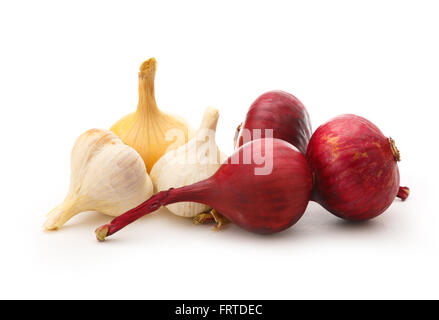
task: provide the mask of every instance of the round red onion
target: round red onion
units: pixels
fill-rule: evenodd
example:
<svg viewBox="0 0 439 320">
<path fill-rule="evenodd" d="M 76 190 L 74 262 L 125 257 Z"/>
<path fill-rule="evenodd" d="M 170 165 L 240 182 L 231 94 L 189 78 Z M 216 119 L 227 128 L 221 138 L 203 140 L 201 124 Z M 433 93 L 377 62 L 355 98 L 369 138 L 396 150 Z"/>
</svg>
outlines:
<svg viewBox="0 0 439 320">
<path fill-rule="evenodd" d="M 249 141 L 265 136 L 265 129 L 273 129 L 273 137 L 284 140 L 290 143 L 299 149 L 305 155 L 307 146 L 312 133 L 310 121 L 308 113 L 303 104 L 293 95 L 282 91 L 270 91 L 259 96 L 253 103 L 247 113 L 246 118 L 242 126 L 238 127 L 239 135 L 235 136 L 238 147 Z M 254 129 L 261 129 L 261 136 L 255 137 Z M 249 138 L 243 134 L 244 129 L 249 129 Z"/>
<path fill-rule="evenodd" d="M 373 218 L 384 212 L 392 203 L 396 196 L 400 193 L 400 197 L 405 199 L 408 195 L 408 188 L 399 188 L 399 182 L 400 178 L 397 163 L 400 159 L 400 154 L 393 140 L 384 136 L 376 126 L 364 118 L 354 115 L 343 115 L 333 119 L 319 127 L 313 135 L 309 143 L 306 156 L 314 175 L 314 185 L 312 199 L 320 204 L 329 211 L 339 217 L 352 220 L 364 220 Z"/>
</svg>

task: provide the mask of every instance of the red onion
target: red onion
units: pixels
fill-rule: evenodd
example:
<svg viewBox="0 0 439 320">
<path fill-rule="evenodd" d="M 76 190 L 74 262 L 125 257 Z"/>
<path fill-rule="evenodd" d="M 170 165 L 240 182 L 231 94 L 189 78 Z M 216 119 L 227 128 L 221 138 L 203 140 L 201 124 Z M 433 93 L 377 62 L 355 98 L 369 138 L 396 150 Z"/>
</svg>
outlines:
<svg viewBox="0 0 439 320">
<path fill-rule="evenodd" d="M 101 240 L 141 217 L 156 210 L 162 206 L 178 202 L 189 201 L 206 204 L 214 208 L 235 224 L 249 231 L 267 234 L 281 231 L 296 223 L 303 214 L 309 201 L 312 188 L 312 173 L 303 155 L 294 147 L 285 141 L 277 139 L 265 138 L 247 143 L 235 151 L 213 176 L 207 179 L 191 185 L 160 192 L 155 195 L 137 207 L 116 218 L 109 224 L 102 226 L 96 230 L 97 239 Z M 264 162 L 257 159 L 261 155 L 265 158 Z"/>
<path fill-rule="evenodd" d="M 238 127 L 239 132 L 238 141 L 238 147 L 247 142 L 261 137 L 265 137 L 265 129 L 272 129 L 273 133 L 272 137 L 284 140 L 290 143 L 299 149 L 305 155 L 307 147 L 312 132 L 308 112 L 302 103 L 294 95 L 281 91 L 271 91 L 263 94 L 254 101 L 247 114 L 242 127 Z M 262 134 L 256 138 L 254 129 L 260 129 Z M 244 129 L 248 129 L 247 135 L 246 137 Z"/>
<path fill-rule="evenodd" d="M 312 199 L 320 204 L 333 214 L 342 218 L 353 220 L 364 220 L 373 218 L 384 212 L 391 204 L 397 195 L 403 199 L 407 198 L 409 190 L 405 187 L 399 188 L 399 182 L 400 178 L 397 163 L 400 159 L 400 154 L 393 140 L 384 136 L 376 126 L 364 118 L 354 115 L 341 115 L 319 127 L 313 135 L 309 143 L 306 156 L 314 175 L 314 185 Z"/>
</svg>

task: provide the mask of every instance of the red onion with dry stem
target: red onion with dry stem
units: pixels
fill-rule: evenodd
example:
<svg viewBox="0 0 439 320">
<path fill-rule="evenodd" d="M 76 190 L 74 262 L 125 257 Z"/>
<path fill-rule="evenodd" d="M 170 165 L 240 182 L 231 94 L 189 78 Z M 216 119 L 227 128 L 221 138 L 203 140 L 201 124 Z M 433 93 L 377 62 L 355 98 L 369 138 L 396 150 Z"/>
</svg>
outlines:
<svg viewBox="0 0 439 320">
<path fill-rule="evenodd" d="M 393 140 L 384 136 L 376 126 L 364 118 L 354 115 L 342 115 L 331 120 L 318 128 L 310 140 L 307 151 L 307 159 L 313 171 L 314 177 L 314 185 L 312 199 L 320 204 L 334 215 L 351 220 L 365 220 L 373 218 L 384 212 L 392 203 L 396 196 L 404 200 L 409 195 L 409 189 L 405 187 L 399 187 L 400 178 L 397 163 L 400 159 L 400 154 Z"/>
<path fill-rule="evenodd" d="M 290 143 L 299 149 L 305 155 L 307 146 L 312 133 L 308 112 L 302 103 L 294 95 L 281 91 L 270 91 L 259 96 L 252 104 L 247 113 L 244 123 L 238 127 L 235 137 L 235 144 L 238 148 L 245 143 L 254 139 L 265 137 L 265 129 L 272 129 L 273 133 L 272 137 L 284 140 Z M 256 137 L 255 129 L 261 129 L 261 135 Z M 243 129 L 248 129 L 247 134 Z"/>
<path fill-rule="evenodd" d="M 277 139 L 265 138 L 247 143 L 238 149 L 218 170 L 212 177 L 191 185 L 160 192 L 155 195 L 137 207 L 116 218 L 109 224 L 102 226 L 96 230 L 96 237 L 101 241 L 135 220 L 168 204 L 185 201 L 199 202 L 213 207 L 228 219 L 237 225 L 249 231 L 266 234 L 282 231 L 297 222 L 304 212 L 310 199 L 312 184 L 312 173 L 303 155 L 294 147 L 285 141 Z M 266 158 L 261 162 L 258 155 Z"/>
</svg>

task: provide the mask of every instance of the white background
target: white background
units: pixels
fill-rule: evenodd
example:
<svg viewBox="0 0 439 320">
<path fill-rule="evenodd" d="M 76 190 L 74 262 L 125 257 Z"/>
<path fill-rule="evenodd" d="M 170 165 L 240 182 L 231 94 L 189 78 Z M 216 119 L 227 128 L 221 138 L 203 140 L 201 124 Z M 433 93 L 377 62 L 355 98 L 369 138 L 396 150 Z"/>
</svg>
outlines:
<svg viewBox="0 0 439 320">
<path fill-rule="evenodd" d="M 437 207 L 437 110 L 439 106 L 439 8 L 436 1 L 154 1 L 71 1 L 2 1 L 0 5 L 0 83 L 1 133 L 0 184 L 1 191 L 0 272 L 0 298 L 176 298 L 180 299 L 365 298 L 438 298 L 439 273 L 439 213 Z M 211 105 L 221 110 L 217 136 L 221 150 L 231 154 L 234 130 L 258 95 L 273 89 L 287 90 L 297 96 L 308 108 L 314 129 L 327 120 L 342 113 L 354 113 L 370 119 L 386 134 L 393 137 L 402 153 L 401 184 L 411 186 L 412 194 L 407 202 L 395 201 L 385 214 L 371 222 L 353 225 L 334 217 L 317 204 L 311 202 L 305 215 L 294 227 L 280 234 L 269 236 L 254 235 L 232 226 L 221 232 L 213 232 L 209 226 L 193 226 L 190 220 L 175 217 L 165 210 L 142 219 L 102 243 L 96 242 L 93 230 L 111 218 L 95 213 L 83 213 L 57 232 L 44 232 L 41 227 L 46 213 L 63 199 L 69 183 L 70 150 L 77 136 L 91 127 L 108 128 L 122 116 L 135 110 L 137 102 L 137 72 L 142 61 L 153 56 L 157 58 L 156 96 L 159 107 L 187 118 L 194 126 L 198 125 L 205 107 Z"/>
</svg>

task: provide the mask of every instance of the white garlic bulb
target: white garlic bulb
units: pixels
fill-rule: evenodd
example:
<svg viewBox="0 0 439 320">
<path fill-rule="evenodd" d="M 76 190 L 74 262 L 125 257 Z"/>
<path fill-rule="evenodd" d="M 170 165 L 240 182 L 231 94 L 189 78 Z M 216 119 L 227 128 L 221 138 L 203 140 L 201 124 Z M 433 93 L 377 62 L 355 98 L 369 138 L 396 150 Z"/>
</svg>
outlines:
<svg viewBox="0 0 439 320">
<path fill-rule="evenodd" d="M 219 113 L 217 109 L 209 107 L 205 110 L 202 122 L 194 137 L 185 144 L 174 150 L 168 152 L 158 160 L 151 170 L 150 175 L 157 192 L 161 191 L 192 184 L 208 178 L 215 173 L 226 158 L 225 154 L 220 152 L 215 141 L 215 134 Z M 192 202 L 181 202 L 165 206 L 172 212 L 178 216 L 189 217 L 194 217 L 200 213 L 205 212 L 211 209 L 208 205 Z"/>
<path fill-rule="evenodd" d="M 99 129 L 91 129 L 82 134 L 76 141 L 71 154 L 71 178 L 69 191 L 63 203 L 50 212 L 44 226 L 48 231 L 60 228 L 71 218 L 80 212 L 89 211 L 97 211 L 112 216 L 117 216 L 140 204 L 151 196 L 153 192 L 153 186 L 151 180 L 146 171 L 144 162 L 138 153 L 133 149 L 125 144 L 111 131 Z"/>
</svg>

